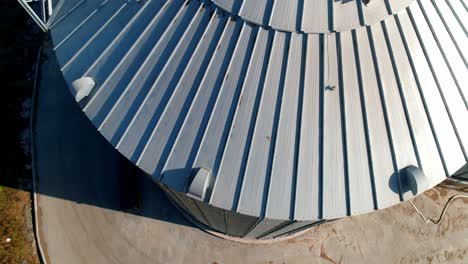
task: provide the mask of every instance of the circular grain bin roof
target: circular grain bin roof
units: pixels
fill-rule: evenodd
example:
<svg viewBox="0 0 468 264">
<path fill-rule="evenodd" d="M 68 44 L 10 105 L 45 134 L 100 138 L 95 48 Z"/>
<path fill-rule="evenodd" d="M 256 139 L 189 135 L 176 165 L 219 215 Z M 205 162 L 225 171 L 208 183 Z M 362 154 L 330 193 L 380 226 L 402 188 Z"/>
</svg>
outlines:
<svg viewBox="0 0 468 264">
<path fill-rule="evenodd" d="M 331 1 L 267 0 L 164 1 L 90 0 L 62 0 L 52 18 L 51 35 L 64 76 L 74 94 L 84 85 L 87 96 L 78 103 L 96 127 L 120 152 L 157 181 L 183 193 L 193 172 L 201 167 L 212 174 L 205 201 L 214 206 L 250 215 L 270 218 L 299 220 L 328 219 L 363 213 L 390 206 L 432 187 L 462 167 L 467 162 L 468 134 L 468 69 L 467 13 L 465 0 L 398 0 L 394 1 L 372 0 L 367 7 L 359 1 Z M 412 165 L 421 168 L 425 173 L 411 189 L 401 170 Z"/>
<path fill-rule="evenodd" d="M 370 1 L 352 0 L 279 0 L 275 1 L 271 0 L 212 0 L 217 6 L 227 11 L 231 14 L 239 16 L 243 20 L 262 26 L 268 26 L 273 29 L 294 32 L 298 31 L 308 33 L 324 33 L 344 31 L 357 28 L 366 25 L 372 25 L 385 19 L 390 15 L 395 14 L 408 6 L 413 0 L 374 0 Z"/>
</svg>

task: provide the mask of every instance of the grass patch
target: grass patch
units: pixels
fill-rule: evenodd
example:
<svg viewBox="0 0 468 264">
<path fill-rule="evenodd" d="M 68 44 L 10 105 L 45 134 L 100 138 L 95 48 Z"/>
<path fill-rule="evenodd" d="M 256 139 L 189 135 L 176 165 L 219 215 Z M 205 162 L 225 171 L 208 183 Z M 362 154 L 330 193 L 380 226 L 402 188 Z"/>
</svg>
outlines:
<svg viewBox="0 0 468 264">
<path fill-rule="evenodd" d="M 0 263 L 27 263 L 31 264 L 35 263 L 39 263 L 36 253 L 35 244 L 32 227 L 32 224 L 28 216 L 31 212 L 31 200 L 29 192 L 2 186 L 0 186 Z M 12 241 L 7 242 L 7 238 Z"/>
</svg>

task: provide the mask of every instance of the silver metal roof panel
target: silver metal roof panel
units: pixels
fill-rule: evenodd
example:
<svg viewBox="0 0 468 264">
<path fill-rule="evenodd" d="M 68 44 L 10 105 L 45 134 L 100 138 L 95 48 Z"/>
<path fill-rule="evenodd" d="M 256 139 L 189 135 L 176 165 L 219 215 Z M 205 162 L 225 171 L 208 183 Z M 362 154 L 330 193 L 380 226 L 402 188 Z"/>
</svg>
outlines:
<svg viewBox="0 0 468 264">
<path fill-rule="evenodd" d="M 131 1 L 63 0 L 52 22 L 51 33 L 58 61 L 69 85 L 80 78 L 92 78 L 95 84 L 89 95 L 80 102 L 83 110 L 99 131 L 123 154 L 156 180 L 177 191 L 184 192 L 194 173 L 201 169 L 212 172 L 205 195 L 205 202 L 218 207 L 252 216 L 266 217 L 278 222 L 296 220 L 304 221 L 353 215 L 387 207 L 422 192 L 455 172 L 467 162 L 468 134 L 468 79 L 466 19 L 457 1 L 414 1 L 406 8 L 410 1 L 371 1 L 372 9 L 346 10 L 347 5 L 361 5 L 361 0 L 348 3 L 332 2 L 334 29 L 341 32 L 329 32 L 328 17 L 308 15 L 311 11 L 328 10 L 328 1 L 316 1 L 317 7 L 309 1 L 221 1 L 193 1 L 171 0 Z M 413 193 L 403 184 L 407 182 L 400 170 L 416 165 L 424 171 L 426 183 Z M 352 26 L 339 28 L 346 23 Z"/>
<path fill-rule="evenodd" d="M 261 26 L 270 27 L 275 30 L 294 32 L 298 31 L 306 33 L 325 33 L 355 29 L 362 26 L 375 24 L 400 11 L 409 6 L 413 0 L 372 0 L 366 5 L 360 0 L 265 0 L 211 0 L 214 4 L 234 15 L 238 16 L 242 19 Z"/>
</svg>

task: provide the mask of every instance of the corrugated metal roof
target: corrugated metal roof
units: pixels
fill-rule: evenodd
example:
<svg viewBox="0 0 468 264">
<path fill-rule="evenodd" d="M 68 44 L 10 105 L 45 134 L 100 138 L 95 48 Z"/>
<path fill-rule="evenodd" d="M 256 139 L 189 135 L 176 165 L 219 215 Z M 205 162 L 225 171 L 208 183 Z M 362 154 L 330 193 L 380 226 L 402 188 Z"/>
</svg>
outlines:
<svg viewBox="0 0 468 264">
<path fill-rule="evenodd" d="M 387 17 L 400 11 L 408 6 L 414 0 L 372 0 L 366 5 L 360 0 L 279 0 L 275 1 L 271 0 L 212 0 L 216 5 L 232 14 L 239 16 L 244 20 L 262 26 L 269 26 L 273 29 L 294 32 L 301 31 L 307 33 L 326 33 L 334 31 L 342 31 L 354 29 L 366 25 L 371 25 L 381 21 Z"/>
<path fill-rule="evenodd" d="M 372 26 L 363 26 L 334 9 L 334 25 L 350 23 L 352 30 L 322 34 L 308 34 L 294 30 L 300 25 L 303 32 L 326 31 L 325 22 L 313 22 L 306 27 L 305 8 L 298 20 L 297 9 L 280 8 L 285 4 L 295 8 L 296 1 L 276 1 L 276 7 L 261 10 L 246 6 L 267 1 L 213 1 L 240 16 L 232 16 L 209 2 L 173 0 L 134 1 L 120 0 L 93 1 L 63 0 L 52 23 L 51 32 L 57 57 L 66 80 L 69 84 L 82 77 L 92 77 L 96 85 L 86 101 L 80 103 L 85 113 L 103 135 L 123 154 L 155 179 L 178 191 L 184 191 L 193 168 L 209 169 L 214 175 L 205 201 L 215 206 L 249 215 L 280 219 L 308 220 L 324 218 L 328 219 L 363 213 L 393 205 L 413 195 L 403 185 L 400 170 L 410 165 L 419 166 L 428 177 L 415 193 L 421 193 L 455 172 L 467 162 L 468 132 L 468 65 L 466 3 L 459 0 L 414 0 L 408 8 L 403 8 L 409 1 L 394 1 L 398 15 L 392 15 L 376 9 Z M 250 23 L 242 10 L 253 12 L 256 17 L 270 17 L 264 22 Z M 362 1 L 352 1 L 351 6 Z M 384 15 L 386 20 L 377 22 Z"/>
</svg>

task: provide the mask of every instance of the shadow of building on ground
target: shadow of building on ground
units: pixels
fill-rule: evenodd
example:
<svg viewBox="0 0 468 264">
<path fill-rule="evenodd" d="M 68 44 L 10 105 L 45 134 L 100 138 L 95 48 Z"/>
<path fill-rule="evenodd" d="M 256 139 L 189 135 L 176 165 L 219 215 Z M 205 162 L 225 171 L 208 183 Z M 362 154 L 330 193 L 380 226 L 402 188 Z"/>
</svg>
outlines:
<svg viewBox="0 0 468 264">
<path fill-rule="evenodd" d="M 129 213 L 182 225 L 193 226 L 175 208 L 168 199 L 165 194 L 154 182 L 110 145 L 106 139 L 100 134 L 81 110 L 69 91 L 55 57 L 47 43 L 43 53 L 41 70 L 35 103 L 33 128 L 34 134 L 34 152 L 36 175 L 36 190 L 38 194 L 49 196 L 108 209 Z"/>
</svg>

